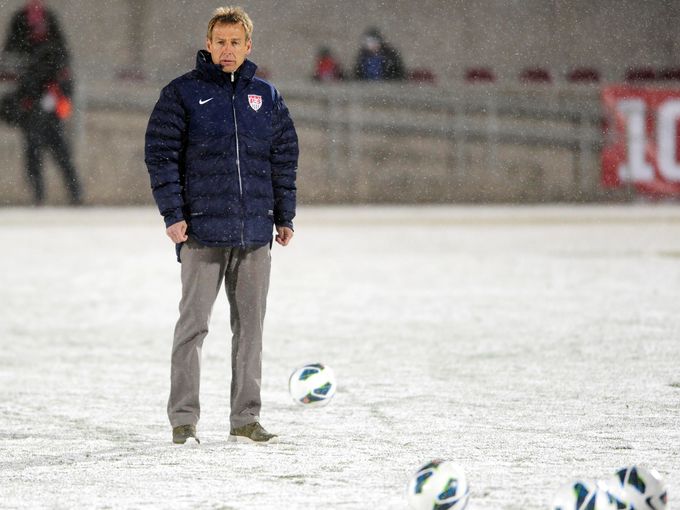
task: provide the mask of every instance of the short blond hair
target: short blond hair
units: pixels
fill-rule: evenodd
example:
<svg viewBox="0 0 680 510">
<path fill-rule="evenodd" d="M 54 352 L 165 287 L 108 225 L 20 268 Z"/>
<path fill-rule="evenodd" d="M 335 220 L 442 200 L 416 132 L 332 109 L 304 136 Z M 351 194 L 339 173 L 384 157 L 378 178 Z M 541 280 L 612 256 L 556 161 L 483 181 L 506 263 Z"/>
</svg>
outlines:
<svg viewBox="0 0 680 510">
<path fill-rule="evenodd" d="M 253 24 L 247 13 L 239 6 L 218 7 L 214 12 L 213 15 L 208 24 L 207 37 L 208 40 L 212 40 L 212 35 L 214 27 L 218 24 L 238 24 L 242 25 L 245 31 L 246 41 L 251 40 L 253 29 Z"/>
</svg>

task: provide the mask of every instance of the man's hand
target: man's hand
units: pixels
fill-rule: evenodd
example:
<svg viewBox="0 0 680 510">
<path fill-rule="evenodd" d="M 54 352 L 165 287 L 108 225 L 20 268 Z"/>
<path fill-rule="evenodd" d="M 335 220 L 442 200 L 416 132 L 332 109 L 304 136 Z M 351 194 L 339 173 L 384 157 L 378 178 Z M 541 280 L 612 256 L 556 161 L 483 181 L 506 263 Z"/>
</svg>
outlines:
<svg viewBox="0 0 680 510">
<path fill-rule="evenodd" d="M 187 241 L 188 237 L 186 234 L 187 229 L 187 225 L 186 221 L 181 221 L 172 225 L 166 229 L 166 233 L 173 242 L 177 244 Z"/>
<path fill-rule="evenodd" d="M 294 234 L 293 230 L 291 228 L 282 226 L 276 226 L 277 235 L 276 236 L 275 241 L 282 246 L 287 246 L 291 240 Z"/>
</svg>

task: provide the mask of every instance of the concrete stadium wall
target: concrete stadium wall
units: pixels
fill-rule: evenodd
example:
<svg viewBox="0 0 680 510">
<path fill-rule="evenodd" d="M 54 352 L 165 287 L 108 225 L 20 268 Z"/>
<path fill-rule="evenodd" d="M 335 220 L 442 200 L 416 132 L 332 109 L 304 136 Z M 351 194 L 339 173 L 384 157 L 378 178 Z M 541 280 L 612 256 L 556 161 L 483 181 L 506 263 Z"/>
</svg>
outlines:
<svg viewBox="0 0 680 510">
<path fill-rule="evenodd" d="M 389 139 L 376 135 L 367 135 L 362 145 L 362 158 L 353 166 L 329 175 L 328 160 L 320 130 L 300 128 L 301 157 L 298 178 L 300 203 L 327 203 L 508 202 L 533 202 L 580 199 L 574 189 L 574 156 L 567 150 L 556 148 L 538 148 L 532 151 L 510 146 L 501 146 L 498 157 L 503 161 L 499 171 L 490 171 L 486 165 L 485 147 L 471 142 L 465 146 L 465 171 L 459 172 L 450 168 L 450 148 L 445 141 L 435 141 L 413 137 L 406 139 Z M 85 115 L 84 125 L 87 134 L 79 145 L 75 160 L 84 185 L 86 203 L 96 205 L 152 204 L 148 175 L 143 160 L 143 140 L 147 116 L 141 113 L 93 111 Z M 3 155 L 3 170 L 0 174 L 0 205 L 25 205 L 31 203 L 31 193 L 23 171 L 22 140 L 18 131 L 2 127 L 0 131 L 0 151 Z M 48 157 L 45 171 L 47 204 L 62 205 L 68 202 L 60 173 Z"/>
<path fill-rule="evenodd" d="M 414 1 L 410 0 L 249 0 L 240 3 L 250 12 L 255 24 L 253 60 L 269 71 L 273 80 L 290 82 L 310 77 L 315 49 L 322 44 L 332 46 L 346 67 L 351 66 L 364 28 L 374 25 L 379 27 L 390 42 L 400 50 L 408 67 L 427 67 L 433 69 L 442 83 L 454 83 L 462 78 L 465 67 L 487 65 L 495 70 L 500 80 L 516 82 L 520 69 L 526 66 L 546 66 L 559 81 L 571 67 L 587 65 L 600 69 L 606 81 L 619 81 L 628 66 L 674 66 L 679 64 L 680 42 L 676 36 L 676 22 L 680 17 L 680 2 L 664 0 L 433 0 Z M 206 24 L 214 8 L 223 3 L 203 0 L 113 0 L 105 3 L 86 0 L 52 0 L 47 2 L 58 11 L 73 53 L 79 79 L 83 81 L 112 80 L 119 71 L 137 63 L 150 81 L 165 81 L 193 67 L 196 50 L 203 46 Z M 0 5 L 0 36 L 4 38 L 10 16 L 23 2 L 19 0 L 1 0 Z"/>
</svg>

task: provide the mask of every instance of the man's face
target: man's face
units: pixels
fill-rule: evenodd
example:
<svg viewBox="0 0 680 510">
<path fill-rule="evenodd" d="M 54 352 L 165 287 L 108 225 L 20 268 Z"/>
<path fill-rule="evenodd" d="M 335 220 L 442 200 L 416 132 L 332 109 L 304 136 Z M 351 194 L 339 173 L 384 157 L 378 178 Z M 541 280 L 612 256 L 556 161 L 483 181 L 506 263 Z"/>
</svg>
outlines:
<svg viewBox="0 0 680 510">
<path fill-rule="evenodd" d="M 364 46 L 369 52 L 374 53 L 378 53 L 381 47 L 381 44 L 379 39 L 375 37 L 371 36 L 367 36 L 364 40 Z"/>
<path fill-rule="evenodd" d="M 206 47 L 212 58 L 212 62 L 221 66 L 224 72 L 234 72 L 239 68 L 251 51 L 252 41 L 246 39 L 245 28 L 240 24 L 218 24 L 213 27 L 212 39 L 206 41 Z"/>
</svg>

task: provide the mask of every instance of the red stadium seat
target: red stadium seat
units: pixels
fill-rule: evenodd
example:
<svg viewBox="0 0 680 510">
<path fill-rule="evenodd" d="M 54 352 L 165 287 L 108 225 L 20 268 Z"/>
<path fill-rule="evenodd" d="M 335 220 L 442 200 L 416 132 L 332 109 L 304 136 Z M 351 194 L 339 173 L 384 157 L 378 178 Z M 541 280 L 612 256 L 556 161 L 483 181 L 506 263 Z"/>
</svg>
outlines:
<svg viewBox="0 0 680 510">
<path fill-rule="evenodd" d="M 539 67 L 532 67 L 523 69 L 519 77 L 522 82 L 529 83 L 552 83 L 552 78 L 550 73 L 547 69 Z"/>
<path fill-rule="evenodd" d="M 265 67 L 258 67 L 256 71 L 255 76 L 256 76 L 262 79 L 267 80 L 271 79 L 271 73 L 269 69 Z"/>
<path fill-rule="evenodd" d="M 596 83 L 600 81 L 600 75 L 599 71 L 593 68 L 589 67 L 577 67 L 568 72 L 566 77 L 568 82 L 575 83 Z"/>
<path fill-rule="evenodd" d="M 11 82 L 16 81 L 18 77 L 16 73 L 12 72 L 13 71 L 0 70 L 0 82 Z"/>
<path fill-rule="evenodd" d="M 416 68 L 409 71 L 408 76 L 409 81 L 420 83 L 427 83 L 434 84 L 436 81 L 436 77 L 432 70 L 425 68 Z"/>
<path fill-rule="evenodd" d="M 116 79 L 120 81 L 138 82 L 142 82 L 146 80 L 146 76 L 144 72 L 140 69 L 130 67 L 119 70 L 116 74 Z"/>
<path fill-rule="evenodd" d="M 626 81 L 632 82 L 643 81 L 654 81 L 657 77 L 656 71 L 650 67 L 640 67 L 638 68 L 631 68 L 627 70 L 625 77 Z"/>
<path fill-rule="evenodd" d="M 465 81 L 471 83 L 488 83 L 496 81 L 496 76 L 490 68 L 486 67 L 476 67 L 472 68 L 467 68 L 465 71 Z"/>
<path fill-rule="evenodd" d="M 665 68 L 658 72 L 658 78 L 662 80 L 675 81 L 680 81 L 680 68 Z"/>
</svg>

